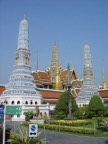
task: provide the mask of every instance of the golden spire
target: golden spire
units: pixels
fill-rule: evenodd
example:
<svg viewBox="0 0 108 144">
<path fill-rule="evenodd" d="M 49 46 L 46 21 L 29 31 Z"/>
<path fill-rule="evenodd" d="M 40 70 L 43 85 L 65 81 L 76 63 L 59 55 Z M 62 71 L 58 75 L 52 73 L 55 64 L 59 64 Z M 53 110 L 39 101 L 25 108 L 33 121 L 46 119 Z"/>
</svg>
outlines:
<svg viewBox="0 0 108 144">
<path fill-rule="evenodd" d="M 58 49 L 56 43 L 55 43 L 52 50 L 52 59 L 50 67 L 50 75 L 51 81 L 55 83 L 55 80 L 57 68 L 59 64 L 58 59 Z"/>
<path fill-rule="evenodd" d="M 107 88 L 106 78 L 105 73 L 103 70 L 103 77 L 102 88 L 105 89 Z"/>
</svg>

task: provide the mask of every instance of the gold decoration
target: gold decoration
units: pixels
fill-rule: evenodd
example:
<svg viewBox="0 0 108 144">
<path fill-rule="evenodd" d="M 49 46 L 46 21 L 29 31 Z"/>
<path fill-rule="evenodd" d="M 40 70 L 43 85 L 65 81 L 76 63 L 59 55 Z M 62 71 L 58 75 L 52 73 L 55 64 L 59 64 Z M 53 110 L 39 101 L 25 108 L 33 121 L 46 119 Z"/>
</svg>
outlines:
<svg viewBox="0 0 108 144">
<path fill-rule="evenodd" d="M 18 64 L 19 60 L 19 54 L 17 52 L 16 57 L 16 64 Z"/>
<path fill-rule="evenodd" d="M 26 54 L 23 59 L 23 63 L 27 65 L 29 60 L 29 58 L 27 54 Z"/>
</svg>

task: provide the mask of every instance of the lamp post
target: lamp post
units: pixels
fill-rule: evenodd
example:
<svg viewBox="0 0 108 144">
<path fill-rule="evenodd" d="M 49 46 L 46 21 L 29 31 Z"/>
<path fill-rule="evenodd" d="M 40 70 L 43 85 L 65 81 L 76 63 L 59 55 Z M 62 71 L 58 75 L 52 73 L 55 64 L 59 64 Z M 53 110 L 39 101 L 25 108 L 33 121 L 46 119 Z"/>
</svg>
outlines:
<svg viewBox="0 0 108 144">
<path fill-rule="evenodd" d="M 70 77 L 70 67 L 69 63 L 67 67 L 68 77 L 67 87 L 68 89 L 68 114 L 67 118 L 70 119 L 72 118 L 72 100 L 70 91 L 71 91 Z"/>
</svg>

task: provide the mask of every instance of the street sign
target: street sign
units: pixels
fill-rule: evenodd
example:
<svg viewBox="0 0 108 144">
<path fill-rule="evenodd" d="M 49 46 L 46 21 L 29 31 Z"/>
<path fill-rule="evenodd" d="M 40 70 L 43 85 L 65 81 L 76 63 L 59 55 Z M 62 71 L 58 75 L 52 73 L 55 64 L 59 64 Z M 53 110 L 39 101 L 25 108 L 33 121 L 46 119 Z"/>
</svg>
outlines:
<svg viewBox="0 0 108 144">
<path fill-rule="evenodd" d="M 38 125 L 36 124 L 29 124 L 29 137 L 37 137 L 38 131 Z"/>
<path fill-rule="evenodd" d="M 4 115 L 4 105 L 0 105 L 0 121 L 3 121 Z"/>
<path fill-rule="evenodd" d="M 0 111 L 4 111 L 4 105 L 0 105 Z"/>
<path fill-rule="evenodd" d="M 22 106 L 6 106 L 6 114 L 15 115 L 21 114 L 22 110 Z"/>
</svg>

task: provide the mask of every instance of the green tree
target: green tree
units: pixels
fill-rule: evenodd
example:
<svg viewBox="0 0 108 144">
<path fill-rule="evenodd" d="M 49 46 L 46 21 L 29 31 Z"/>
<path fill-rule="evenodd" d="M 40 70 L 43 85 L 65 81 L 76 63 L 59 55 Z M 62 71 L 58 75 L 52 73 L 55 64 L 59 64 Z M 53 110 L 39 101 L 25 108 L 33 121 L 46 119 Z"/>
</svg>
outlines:
<svg viewBox="0 0 108 144">
<path fill-rule="evenodd" d="M 24 126 L 21 126 L 17 128 L 17 133 L 15 133 L 11 131 L 10 132 L 10 137 L 7 141 L 7 143 L 12 144 L 39 144 L 37 143 L 44 141 L 42 139 L 34 138 L 30 138 L 28 134 L 28 127 Z M 39 132 L 38 135 L 40 134 Z"/>
<path fill-rule="evenodd" d="M 29 112 L 24 112 L 25 117 L 26 121 L 30 121 L 31 118 L 32 120 L 33 116 L 33 112 L 31 111 L 27 111 Z"/>
<path fill-rule="evenodd" d="M 57 118 L 61 119 L 67 117 L 67 116 L 69 112 L 68 104 L 69 98 L 67 90 L 66 92 L 62 93 L 56 105 L 55 109 L 55 113 L 57 117 Z M 72 99 L 72 113 L 76 111 L 77 109 L 78 111 L 78 107 L 74 98 L 71 93 L 70 95 Z"/>
<path fill-rule="evenodd" d="M 95 95 L 91 98 L 91 99 L 88 106 L 88 110 L 89 110 L 95 113 L 94 117 L 95 116 L 99 116 L 104 114 L 103 113 L 105 109 L 105 108 L 104 104 L 99 96 Z"/>
</svg>

